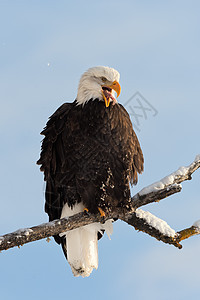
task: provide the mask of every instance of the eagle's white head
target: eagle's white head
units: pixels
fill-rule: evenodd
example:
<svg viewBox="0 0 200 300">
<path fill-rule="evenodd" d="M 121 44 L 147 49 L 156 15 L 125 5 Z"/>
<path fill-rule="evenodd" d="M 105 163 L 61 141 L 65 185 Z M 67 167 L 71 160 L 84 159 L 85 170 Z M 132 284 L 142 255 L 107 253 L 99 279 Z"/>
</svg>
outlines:
<svg viewBox="0 0 200 300">
<path fill-rule="evenodd" d="M 121 89 L 119 82 L 120 75 L 119 72 L 112 68 L 103 66 L 98 66 L 89 69 L 83 74 L 81 78 L 79 83 L 77 97 L 77 101 L 78 105 L 83 105 L 91 99 L 98 99 L 105 102 L 106 107 L 109 107 L 110 101 L 114 104 L 117 102 L 114 96 L 115 91 L 118 97 L 120 93 Z"/>
</svg>

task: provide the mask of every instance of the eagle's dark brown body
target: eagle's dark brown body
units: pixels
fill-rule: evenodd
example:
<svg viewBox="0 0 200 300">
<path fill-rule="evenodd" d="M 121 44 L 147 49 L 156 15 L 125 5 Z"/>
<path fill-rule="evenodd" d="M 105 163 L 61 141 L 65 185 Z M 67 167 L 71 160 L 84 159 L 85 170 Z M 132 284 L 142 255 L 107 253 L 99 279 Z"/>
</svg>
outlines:
<svg viewBox="0 0 200 300">
<path fill-rule="evenodd" d="M 97 99 L 88 101 L 84 106 L 73 103 L 65 103 L 51 116 L 46 127 L 42 133 L 45 137 L 42 144 L 42 149 L 41 156 L 37 164 L 42 164 L 41 169 L 45 173 L 46 187 L 46 199 L 45 210 L 48 214 L 50 220 L 60 218 L 62 209 L 66 202 L 72 207 L 77 202 L 83 202 L 86 208 L 92 213 L 97 213 L 99 206 L 105 212 L 116 206 L 129 208 L 130 202 L 130 194 L 129 183 L 133 184 L 137 183 L 137 173 L 143 172 L 143 155 L 138 140 L 134 131 L 128 114 L 122 105 L 118 104 L 105 107 L 104 103 Z"/>
</svg>

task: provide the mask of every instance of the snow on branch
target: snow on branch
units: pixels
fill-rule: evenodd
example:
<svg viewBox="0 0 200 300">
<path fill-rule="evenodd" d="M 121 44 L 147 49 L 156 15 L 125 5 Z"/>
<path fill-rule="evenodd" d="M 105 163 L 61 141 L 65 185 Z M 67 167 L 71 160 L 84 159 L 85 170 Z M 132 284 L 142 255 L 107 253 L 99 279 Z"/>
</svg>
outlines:
<svg viewBox="0 0 200 300">
<path fill-rule="evenodd" d="M 125 217 L 124 217 L 123 221 L 127 222 L 129 225 L 133 226 L 136 230 L 144 232 L 160 241 L 165 242 L 163 243 L 171 244 L 180 249 L 182 248 L 180 241 L 184 240 L 192 236 L 200 234 L 200 220 L 195 222 L 191 227 L 182 230 L 177 232 L 169 226 L 166 222 L 152 214 L 141 209 L 137 209 L 135 212 Z"/>
<path fill-rule="evenodd" d="M 180 183 L 186 180 L 191 180 L 192 178 L 191 174 L 192 175 L 200 166 L 200 155 L 197 155 L 195 159 L 190 165 L 185 167 L 181 167 L 176 171 L 165 177 L 159 181 L 152 184 L 144 188 L 137 194 L 133 197 L 133 208 L 137 208 L 143 205 L 150 204 L 148 203 L 156 202 L 174 193 L 179 192 L 181 191 L 182 187 Z M 134 200 L 136 200 L 136 203 L 134 203 Z"/>
<path fill-rule="evenodd" d="M 152 202 L 157 202 L 173 194 L 181 191 L 181 187 L 180 183 L 186 180 L 190 180 L 192 173 L 196 171 L 200 166 L 200 155 L 197 155 L 193 163 L 192 163 L 187 167 L 181 167 L 175 172 L 167 176 L 158 182 L 144 188 L 132 198 L 132 204 L 133 208 L 131 212 L 123 211 L 120 209 L 116 209 L 103 219 L 100 215 L 92 215 L 85 213 L 80 213 L 70 217 L 57 220 L 29 228 L 21 229 L 11 233 L 0 236 L 0 251 L 4 250 L 27 243 L 45 238 L 83 226 L 95 222 L 101 222 L 110 219 L 120 219 L 139 230 L 144 232 L 157 239 L 180 248 L 182 247 L 180 241 L 200 233 L 200 220 L 195 222 L 191 227 L 178 232 L 176 232 L 164 221 L 149 213 L 137 208 Z"/>
</svg>

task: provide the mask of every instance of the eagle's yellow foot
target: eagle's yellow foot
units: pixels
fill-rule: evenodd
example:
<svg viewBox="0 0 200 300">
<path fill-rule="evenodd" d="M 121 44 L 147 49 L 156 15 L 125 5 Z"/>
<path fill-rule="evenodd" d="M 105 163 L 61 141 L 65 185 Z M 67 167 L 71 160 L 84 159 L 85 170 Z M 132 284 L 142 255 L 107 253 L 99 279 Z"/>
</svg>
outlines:
<svg viewBox="0 0 200 300">
<path fill-rule="evenodd" d="M 105 217 L 106 216 L 104 211 L 99 207 L 98 208 L 98 209 L 100 213 L 101 217 Z"/>
<path fill-rule="evenodd" d="M 89 210 L 86 208 L 84 208 L 83 211 L 86 215 L 89 215 Z"/>
</svg>

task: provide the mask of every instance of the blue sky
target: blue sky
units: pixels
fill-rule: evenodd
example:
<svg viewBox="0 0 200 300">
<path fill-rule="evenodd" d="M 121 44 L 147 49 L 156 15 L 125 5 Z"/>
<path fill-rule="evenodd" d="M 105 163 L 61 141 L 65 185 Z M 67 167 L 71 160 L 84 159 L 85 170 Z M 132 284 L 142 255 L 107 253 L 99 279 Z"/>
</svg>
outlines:
<svg viewBox="0 0 200 300">
<path fill-rule="evenodd" d="M 168 174 L 182 165 L 188 165 L 200 151 L 199 133 L 200 87 L 199 83 L 200 55 L 200 22 L 199 15 L 200 3 L 196 1 L 102 1 L 98 2 L 90 1 L 2 1 L 0 3 L 0 89 L 1 109 L 0 114 L 1 162 L 1 193 L 0 228 L 2 234 L 21 228 L 38 224 L 47 221 L 47 215 L 43 212 L 44 200 L 44 189 L 43 176 L 35 163 L 39 156 L 41 137 L 39 133 L 45 125 L 48 118 L 62 102 L 71 102 L 75 99 L 79 78 L 87 68 L 98 65 L 107 65 L 115 68 L 120 72 L 122 91 L 119 101 L 123 104 L 138 91 L 159 113 L 155 116 L 149 111 L 146 119 L 140 117 L 139 131 L 136 132 L 141 143 L 145 158 L 145 171 L 133 193 Z M 20 250 L 16 248 L 1 253 L 0 292 L 3 299 L 53 299 L 57 298 L 84 299 L 120 298 L 141 299 L 170 299 L 172 294 L 175 299 L 197 299 L 200 294 L 199 277 L 200 263 L 199 259 L 200 241 L 197 236 L 183 243 L 184 247 L 181 251 L 165 245 L 142 233 L 138 233 L 126 224 L 119 221 L 114 226 L 114 232 L 110 242 L 106 236 L 99 243 L 99 267 L 88 279 L 74 278 L 60 248 L 53 242 L 40 241 L 23 246 Z M 183 192 L 145 208 L 164 219 L 176 230 L 189 226 L 200 217 L 199 184 L 199 172 L 196 172 L 192 181 L 183 183 Z M 135 97 L 131 105 L 137 105 Z"/>
</svg>

